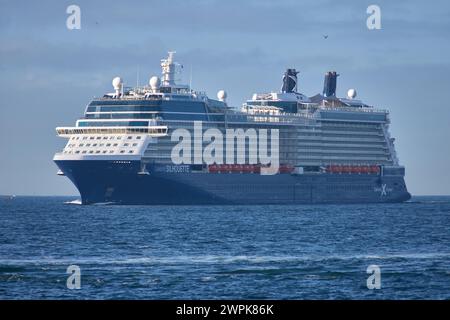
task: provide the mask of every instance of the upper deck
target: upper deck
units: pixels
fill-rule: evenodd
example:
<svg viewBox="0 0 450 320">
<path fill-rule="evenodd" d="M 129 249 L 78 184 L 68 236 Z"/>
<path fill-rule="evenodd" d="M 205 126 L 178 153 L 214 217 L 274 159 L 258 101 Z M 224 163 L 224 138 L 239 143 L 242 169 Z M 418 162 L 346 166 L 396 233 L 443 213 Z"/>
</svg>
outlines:
<svg viewBox="0 0 450 320">
<path fill-rule="evenodd" d="M 356 91 L 351 89 L 347 98 L 336 98 L 336 82 L 337 74 L 332 72 L 326 73 L 323 93 L 309 97 L 297 91 L 297 72 L 293 69 L 288 69 L 283 80 L 283 86 L 281 92 L 254 94 L 239 110 L 228 106 L 226 99 L 226 94 L 222 89 L 218 94 L 218 100 L 209 98 L 205 92 L 192 90 L 190 86 L 176 83 L 175 76 L 180 65 L 173 61 L 174 53 L 170 51 L 168 58 L 161 60 L 162 78 L 152 76 L 147 86 L 125 87 L 120 77 L 115 77 L 112 83 L 114 91 L 95 98 L 86 106 L 83 117 L 77 120 L 74 127 L 61 127 L 57 129 L 59 135 L 67 136 L 71 133 L 112 132 L 144 132 L 154 135 L 161 134 L 160 129 L 154 129 L 159 126 L 167 128 L 168 124 L 198 121 L 215 123 L 223 127 L 225 123 L 244 123 L 283 125 L 316 125 L 323 121 L 346 122 L 389 123 L 388 110 L 377 109 L 364 103 L 360 100 L 355 99 Z"/>
</svg>

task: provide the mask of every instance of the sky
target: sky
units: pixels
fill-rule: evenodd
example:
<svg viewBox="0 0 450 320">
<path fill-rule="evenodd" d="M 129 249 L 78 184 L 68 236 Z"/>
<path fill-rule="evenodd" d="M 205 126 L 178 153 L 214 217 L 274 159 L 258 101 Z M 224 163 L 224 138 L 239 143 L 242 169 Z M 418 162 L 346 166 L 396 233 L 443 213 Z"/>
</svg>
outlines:
<svg viewBox="0 0 450 320">
<path fill-rule="evenodd" d="M 401 164 L 406 166 L 406 184 L 413 195 L 450 195 L 450 109 L 446 95 L 450 88 L 450 1 L 403 0 L 393 1 L 370 0 L 252 1 L 241 0 L 231 1 L 210 0 L 132 1 L 24 1 L 0 0 L 0 188 L 0 194 L 33 195 L 78 195 L 77 191 L 67 178 L 56 175 L 57 167 L 52 161 L 54 153 L 61 151 L 66 141 L 55 134 L 55 126 L 73 126 L 91 98 L 112 91 L 111 79 L 121 75 L 126 85 L 145 84 L 151 76 L 160 74 L 159 61 L 171 50 L 176 51 L 176 60 L 185 66 L 181 81 L 187 84 L 192 76 L 192 87 L 214 98 L 218 90 L 226 89 L 229 104 L 238 107 L 256 92 L 279 91 L 284 70 L 289 67 L 300 69 L 298 91 L 310 96 L 322 91 L 324 72 L 335 69 L 339 73 L 337 94 L 344 97 L 349 88 L 355 88 L 359 98 L 368 104 L 390 110 L 391 130 Z M 68 5 L 77 4 L 81 10 L 81 30 L 69 30 L 66 25 Z M 381 29 L 369 30 L 366 25 L 368 5 L 379 5 L 381 12 Z"/>
</svg>

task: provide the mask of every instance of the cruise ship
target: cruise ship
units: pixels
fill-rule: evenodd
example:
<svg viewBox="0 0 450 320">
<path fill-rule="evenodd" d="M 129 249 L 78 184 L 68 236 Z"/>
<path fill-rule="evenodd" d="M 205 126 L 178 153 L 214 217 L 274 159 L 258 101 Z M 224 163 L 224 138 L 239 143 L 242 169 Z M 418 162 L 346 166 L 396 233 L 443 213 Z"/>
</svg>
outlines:
<svg viewBox="0 0 450 320">
<path fill-rule="evenodd" d="M 403 202 L 411 198 L 404 181 L 405 168 L 399 164 L 394 145 L 394 141 L 389 132 L 389 111 L 371 106 L 356 98 L 356 90 L 349 89 L 345 98 L 337 97 L 336 92 L 338 74 L 334 71 L 325 72 L 323 92 L 310 97 L 298 91 L 298 71 L 289 68 L 284 74 L 280 92 L 256 93 L 240 107 L 228 106 L 226 91 L 220 90 L 214 100 L 205 93 L 191 89 L 189 85 L 178 84 L 177 77 L 181 69 L 174 59 L 174 52 L 169 52 L 168 58 L 161 60 L 162 76 L 152 76 L 146 86 L 126 87 L 120 77 L 114 78 L 112 83 L 114 91 L 95 98 L 87 104 L 84 114 L 73 126 L 56 127 L 57 135 L 68 140 L 62 152 L 56 153 L 53 160 L 59 168 L 58 175 L 68 177 L 79 191 L 82 204 L 108 203 L 114 204 L 318 204 Z"/>
</svg>

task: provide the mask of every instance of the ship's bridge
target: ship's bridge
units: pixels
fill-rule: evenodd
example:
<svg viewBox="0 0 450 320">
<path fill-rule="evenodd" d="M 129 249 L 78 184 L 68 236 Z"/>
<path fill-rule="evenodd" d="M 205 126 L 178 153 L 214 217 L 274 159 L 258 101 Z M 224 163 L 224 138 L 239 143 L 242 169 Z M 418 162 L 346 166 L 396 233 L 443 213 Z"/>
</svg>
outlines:
<svg viewBox="0 0 450 320">
<path fill-rule="evenodd" d="M 168 58 L 161 60 L 162 74 L 161 78 L 154 76 L 150 78 L 148 85 L 132 87 L 124 87 L 122 79 L 118 77 L 114 78 L 112 83 L 115 92 L 105 94 L 102 98 L 94 98 L 85 109 L 84 118 L 77 121 L 77 126 L 122 126 L 125 120 L 127 126 L 141 126 L 144 122 L 161 120 L 176 121 L 206 121 L 210 120 L 207 114 L 223 113 L 228 107 L 225 100 L 226 94 L 223 90 L 219 91 L 218 100 L 208 98 L 205 92 L 192 90 L 189 85 L 177 84 L 175 79 L 181 65 L 173 61 L 174 52 L 169 52 Z"/>
<path fill-rule="evenodd" d="M 101 97 L 93 99 L 86 107 L 83 117 L 77 120 L 74 127 L 59 127 L 55 129 L 59 136 L 70 139 L 60 156 L 80 155 L 84 156 L 115 155 L 131 155 L 142 156 L 150 143 L 156 143 L 157 139 L 166 136 L 169 130 L 168 126 L 178 122 L 207 121 L 223 121 L 224 111 L 229 108 L 225 100 L 227 94 L 222 90 L 218 92 L 218 100 L 208 98 L 205 92 L 191 90 L 190 86 L 176 83 L 176 75 L 180 66 L 173 60 L 175 52 L 169 52 L 168 58 L 161 60 L 162 77 L 152 76 L 146 86 L 125 87 L 120 77 L 115 77 L 112 82 L 114 92 L 105 94 Z"/>
</svg>

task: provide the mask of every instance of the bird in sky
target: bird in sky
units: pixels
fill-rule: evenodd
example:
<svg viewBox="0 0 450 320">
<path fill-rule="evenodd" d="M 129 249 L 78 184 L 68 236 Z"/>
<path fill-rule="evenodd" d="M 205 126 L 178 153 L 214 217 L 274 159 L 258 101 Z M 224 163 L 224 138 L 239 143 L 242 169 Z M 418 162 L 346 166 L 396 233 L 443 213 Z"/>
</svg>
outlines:
<svg viewBox="0 0 450 320">
<path fill-rule="evenodd" d="M 328 38 L 328 35 L 323 35 L 323 38 L 326 39 Z"/>
</svg>

